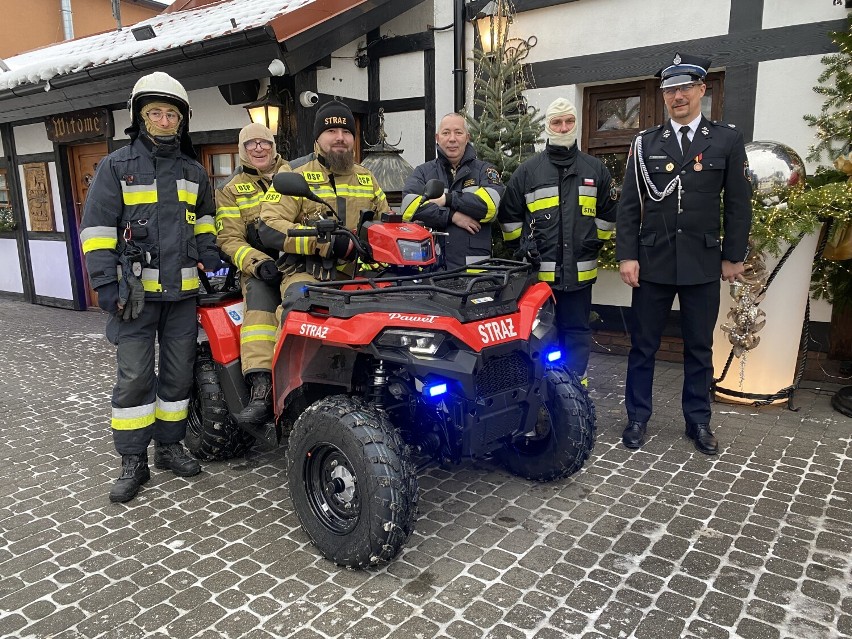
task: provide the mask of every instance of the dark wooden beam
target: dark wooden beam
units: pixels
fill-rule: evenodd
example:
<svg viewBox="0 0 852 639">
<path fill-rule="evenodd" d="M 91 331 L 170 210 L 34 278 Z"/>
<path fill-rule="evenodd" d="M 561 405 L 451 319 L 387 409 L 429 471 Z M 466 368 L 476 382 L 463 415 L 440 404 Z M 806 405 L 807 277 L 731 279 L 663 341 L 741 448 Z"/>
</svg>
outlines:
<svg viewBox="0 0 852 639">
<path fill-rule="evenodd" d="M 425 124 L 424 129 L 424 161 L 429 161 L 435 158 L 436 109 L 435 90 L 435 48 L 424 50 L 424 87 L 425 91 L 424 120 Z"/>
<path fill-rule="evenodd" d="M 529 65 L 539 88 L 577 84 L 596 83 L 652 76 L 677 51 L 687 51 L 697 55 L 706 54 L 713 59 L 713 68 L 756 63 L 764 61 L 831 53 L 837 51 L 828 32 L 846 30 L 846 20 L 835 20 L 763 30 L 740 31 L 724 35 L 604 53 L 537 62 Z"/>
</svg>

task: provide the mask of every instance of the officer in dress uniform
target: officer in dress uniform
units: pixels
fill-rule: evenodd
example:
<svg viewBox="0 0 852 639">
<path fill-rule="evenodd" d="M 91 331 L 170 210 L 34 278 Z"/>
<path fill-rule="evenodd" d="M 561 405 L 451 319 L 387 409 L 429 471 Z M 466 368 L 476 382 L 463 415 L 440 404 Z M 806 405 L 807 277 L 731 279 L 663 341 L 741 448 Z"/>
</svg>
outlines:
<svg viewBox="0 0 852 639">
<path fill-rule="evenodd" d="M 631 147 L 617 219 L 616 250 L 621 279 L 632 288 L 632 324 L 625 401 L 629 420 L 622 439 L 626 448 L 637 449 L 643 444 L 652 409 L 651 396 L 656 352 L 675 296 L 679 297 L 681 326 L 684 345 L 684 374 L 682 405 L 687 435 L 701 453 L 712 455 L 718 452 L 718 444 L 710 428 L 710 389 L 712 381 L 712 339 L 720 302 L 720 279 L 731 283 L 743 274 L 751 221 L 751 192 L 743 136 L 733 125 L 706 120 L 700 112 L 709 60 L 676 54 L 672 62 L 657 73 L 670 121 L 639 133 Z M 720 205 L 724 203 L 724 215 L 720 217 Z"/>
</svg>

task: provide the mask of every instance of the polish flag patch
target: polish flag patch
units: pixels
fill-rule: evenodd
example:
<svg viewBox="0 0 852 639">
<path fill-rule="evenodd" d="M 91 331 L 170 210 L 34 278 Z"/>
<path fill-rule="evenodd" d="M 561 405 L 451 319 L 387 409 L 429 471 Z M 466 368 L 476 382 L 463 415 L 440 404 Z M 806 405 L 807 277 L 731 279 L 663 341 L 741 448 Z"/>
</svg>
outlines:
<svg viewBox="0 0 852 639">
<path fill-rule="evenodd" d="M 583 181 L 584 182 L 584 186 L 595 186 L 595 181 L 592 179 L 585 178 Z"/>
</svg>

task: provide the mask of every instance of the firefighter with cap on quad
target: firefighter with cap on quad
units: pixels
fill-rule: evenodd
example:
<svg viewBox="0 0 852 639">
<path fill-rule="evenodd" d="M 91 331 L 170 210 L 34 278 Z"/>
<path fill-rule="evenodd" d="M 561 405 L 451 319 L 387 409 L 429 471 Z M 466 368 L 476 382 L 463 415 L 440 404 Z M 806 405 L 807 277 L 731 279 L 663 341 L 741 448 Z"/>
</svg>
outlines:
<svg viewBox="0 0 852 639">
<path fill-rule="evenodd" d="M 679 54 L 657 74 L 670 121 L 639 133 L 631 146 L 617 218 L 616 251 L 621 279 L 632 288 L 632 326 L 625 395 L 628 422 L 621 440 L 628 449 L 637 449 L 644 443 L 647 423 L 651 416 L 655 356 L 675 295 L 679 299 L 683 352 L 684 379 L 681 398 L 686 434 L 699 452 L 713 456 L 719 448 L 711 428 L 710 391 L 713 379 L 712 349 L 714 328 L 720 306 L 720 279 L 731 283 L 743 273 L 751 222 L 751 190 L 743 136 L 733 125 L 710 121 L 702 115 L 701 100 L 706 90 L 705 80 L 710 60 Z"/>
<path fill-rule="evenodd" d="M 87 195 L 80 235 L 91 284 L 98 294 L 98 305 L 109 314 L 106 330 L 108 340 L 117 347 L 117 381 L 113 389 L 111 422 L 114 444 L 122 459 L 121 474 L 108 495 L 112 502 L 129 502 L 150 477 L 147 450 L 150 440 L 155 439 L 154 466 L 188 478 L 200 472 L 199 462 L 187 454 L 182 444 L 186 429 L 196 347 L 196 297 L 200 283 L 198 269 L 213 271 L 222 264 L 215 240 L 213 192 L 205 171 L 196 160 L 187 129 L 191 112 L 187 93 L 180 83 L 164 72 L 153 72 L 137 80 L 128 103 L 132 123 L 126 131 L 132 142 L 101 161 Z M 155 338 L 159 339 L 159 370 L 155 373 Z"/>
<path fill-rule="evenodd" d="M 271 371 L 273 354 L 276 338 L 276 310 L 281 301 L 279 286 L 282 277 L 276 263 L 280 251 L 265 247 L 260 240 L 258 229 L 262 198 L 270 188 L 272 178 L 278 171 L 289 170 L 289 165 L 277 152 L 274 136 L 266 126 L 252 122 L 241 130 L 239 136 L 240 166 L 223 187 L 216 191 L 216 216 L 217 244 L 241 273 L 241 284 L 245 305 L 245 313 L 240 334 L 242 372 L 251 389 L 250 403 L 236 417 L 236 421 L 249 430 L 262 425 L 271 417 L 270 395 L 272 386 Z"/>
<path fill-rule="evenodd" d="M 550 283 L 556 302 L 556 322 L 566 364 L 587 386 L 586 373 L 591 347 L 590 316 L 593 286 L 598 274 L 597 260 L 601 247 L 612 235 L 615 225 L 617 191 L 609 171 L 601 160 L 580 151 L 577 142 L 576 107 L 565 98 L 557 98 L 547 108 L 545 114 L 546 148 L 519 166 L 510 179 L 498 213 L 504 243 L 537 267 L 539 280 Z"/>
<path fill-rule="evenodd" d="M 371 210 L 379 215 L 390 210 L 386 197 L 373 175 L 367 168 L 355 163 L 355 121 L 349 106 L 334 100 L 319 106 L 314 122 L 315 152 L 291 162 L 291 170 L 302 174 L 313 192 L 328 203 L 345 226 L 354 231 L 357 227 L 361 210 Z M 277 193 L 272 188 L 264 198 L 261 208 L 259 232 L 263 244 L 286 254 L 280 259 L 283 276 L 281 287 L 283 300 L 279 320 L 286 311 L 286 292 L 288 288 L 318 281 L 334 279 L 339 271 L 350 277 L 354 270 L 352 263 L 357 257 L 352 241 L 344 236 L 335 235 L 330 242 L 318 243 L 316 237 L 287 237 L 288 229 L 307 228 L 311 222 L 327 215 L 328 209 L 318 203 Z"/>
</svg>

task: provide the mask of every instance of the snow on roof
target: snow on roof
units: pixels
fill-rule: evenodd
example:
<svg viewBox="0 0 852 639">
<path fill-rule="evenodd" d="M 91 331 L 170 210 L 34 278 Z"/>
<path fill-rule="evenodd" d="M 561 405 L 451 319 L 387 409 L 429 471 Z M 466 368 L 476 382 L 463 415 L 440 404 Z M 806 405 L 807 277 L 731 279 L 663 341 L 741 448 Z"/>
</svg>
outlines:
<svg viewBox="0 0 852 639">
<path fill-rule="evenodd" d="M 132 28 L 149 25 L 154 29 L 156 36 L 150 40 L 136 41 L 129 27 L 69 41 L 23 53 L 5 60 L 10 71 L 0 73 L 0 89 L 10 89 L 23 84 L 36 84 L 59 75 L 72 73 L 186 45 L 265 25 L 277 17 L 309 4 L 316 0 L 223 0 L 212 4 L 171 13 L 166 13 L 135 23 Z"/>
</svg>

